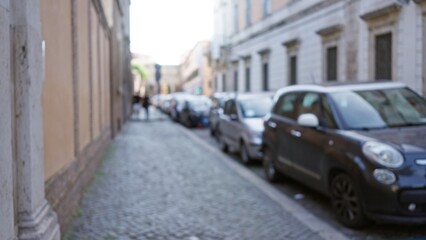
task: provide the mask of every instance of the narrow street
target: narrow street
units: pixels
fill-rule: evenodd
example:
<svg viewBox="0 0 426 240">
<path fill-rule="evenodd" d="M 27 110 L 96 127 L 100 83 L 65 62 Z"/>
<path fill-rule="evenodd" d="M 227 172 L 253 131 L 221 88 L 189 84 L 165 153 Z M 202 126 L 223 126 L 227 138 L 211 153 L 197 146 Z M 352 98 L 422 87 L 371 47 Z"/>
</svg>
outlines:
<svg viewBox="0 0 426 240">
<path fill-rule="evenodd" d="M 192 239 L 323 239 L 344 239 L 343 235 L 321 222 L 299 207 L 293 207 L 291 199 L 283 199 L 290 202 L 287 208 L 276 202 L 282 196 L 272 200 L 259 186 L 268 184 L 262 180 L 260 184 L 252 184 L 260 179 L 253 174 L 249 177 L 240 175 L 246 171 L 243 167 L 236 171 L 219 158 L 223 154 L 218 151 L 210 149 L 190 136 L 192 133 L 167 119 L 158 115 L 149 121 L 134 121 L 128 123 L 104 156 L 102 164 L 81 203 L 80 208 L 75 214 L 75 219 L 64 239 Z M 277 193 L 271 192 L 270 197 Z M 289 207 L 295 209 L 290 212 Z"/>
</svg>

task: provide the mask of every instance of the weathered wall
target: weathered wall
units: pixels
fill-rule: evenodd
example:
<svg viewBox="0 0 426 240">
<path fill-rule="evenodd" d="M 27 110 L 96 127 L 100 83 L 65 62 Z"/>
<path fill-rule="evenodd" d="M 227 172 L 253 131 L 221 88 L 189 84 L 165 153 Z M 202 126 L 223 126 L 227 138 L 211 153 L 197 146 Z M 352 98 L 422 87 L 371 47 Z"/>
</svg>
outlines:
<svg viewBox="0 0 426 240">
<path fill-rule="evenodd" d="M 71 1 L 41 0 L 42 35 L 45 42 L 45 79 L 43 85 L 43 117 L 45 168 L 45 179 L 49 179 L 54 174 L 72 162 L 74 158 L 74 125 L 73 98 L 72 91 L 73 87 L 72 70 L 71 12 Z"/>
<path fill-rule="evenodd" d="M 107 34 L 104 34 L 104 40 L 103 51 L 104 55 L 103 62 L 102 61 L 104 68 L 104 77 L 103 81 L 104 83 L 104 87 L 103 92 L 106 93 L 102 96 L 104 96 L 103 102 L 104 100 L 103 116 L 104 122 L 103 129 L 109 128 L 111 123 L 110 116 L 110 110 L 111 106 L 110 99 L 110 69 L 109 65 L 110 61 L 109 56 L 109 39 Z"/>
<path fill-rule="evenodd" d="M 2 55 L 0 59 L 0 88 L 0 106 L 2 110 L 0 117 L 0 143 L 0 184 L 1 188 L 0 195 L 0 239 L 11 239 L 14 235 L 14 217 L 13 194 L 12 146 L 12 108 L 13 102 L 11 74 L 10 70 L 11 54 L 10 49 L 11 45 L 10 24 L 10 6 L 8 0 L 0 0 L 0 51 Z"/>
<path fill-rule="evenodd" d="M 92 46 L 91 53 L 91 64 L 92 70 L 91 68 L 92 76 L 91 74 L 92 86 L 92 104 L 93 102 L 92 112 L 93 139 L 95 139 L 99 136 L 100 132 L 100 90 L 99 85 L 100 87 L 99 63 L 98 58 L 99 60 L 99 37 L 100 25 L 95 8 L 92 3 L 91 6 L 90 15 L 91 19 L 90 21 L 91 25 L 91 42 Z"/>
<path fill-rule="evenodd" d="M 78 93 L 79 115 L 78 128 L 79 126 L 79 151 L 81 151 L 89 144 L 91 140 L 90 131 L 90 75 L 89 68 L 90 64 L 89 41 L 89 7 L 90 1 L 84 0 L 77 0 L 77 22 L 78 28 L 77 27 L 78 46 Z"/>
<path fill-rule="evenodd" d="M 272 10 L 272 12 L 275 12 L 286 6 L 288 4 L 289 0 L 272 0 L 271 6 Z"/>
<path fill-rule="evenodd" d="M 252 24 L 254 24 L 260 21 L 263 17 L 263 0 L 252 0 Z"/>
</svg>

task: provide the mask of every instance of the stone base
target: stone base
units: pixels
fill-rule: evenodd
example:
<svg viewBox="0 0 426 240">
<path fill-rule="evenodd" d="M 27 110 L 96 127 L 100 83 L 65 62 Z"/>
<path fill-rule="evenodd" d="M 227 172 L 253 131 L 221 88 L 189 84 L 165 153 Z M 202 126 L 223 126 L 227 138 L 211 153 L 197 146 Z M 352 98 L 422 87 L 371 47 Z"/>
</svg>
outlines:
<svg viewBox="0 0 426 240">
<path fill-rule="evenodd" d="M 102 156 L 111 140 L 111 130 L 105 130 L 101 136 L 86 147 L 79 155 L 76 160 L 62 171 L 50 178 L 46 183 L 46 198 L 52 206 L 58 216 L 61 232 L 65 233 L 67 226 L 73 218 L 73 214 L 78 208 L 80 200 L 84 193 L 99 165 Z"/>
<path fill-rule="evenodd" d="M 30 215 L 25 214 L 21 213 L 19 217 L 19 239 L 24 240 L 60 240 L 60 231 L 59 226 L 57 223 L 57 216 L 50 206 L 46 200 L 43 204 L 38 211 Z"/>
</svg>

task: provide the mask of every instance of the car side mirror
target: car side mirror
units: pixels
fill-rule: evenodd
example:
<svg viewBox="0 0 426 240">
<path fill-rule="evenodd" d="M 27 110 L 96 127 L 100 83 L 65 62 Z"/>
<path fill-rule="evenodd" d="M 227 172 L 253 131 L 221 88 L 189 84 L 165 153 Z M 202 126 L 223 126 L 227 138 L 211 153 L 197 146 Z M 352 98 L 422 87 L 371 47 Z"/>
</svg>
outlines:
<svg viewBox="0 0 426 240">
<path fill-rule="evenodd" d="M 301 115 L 300 115 L 297 120 L 297 123 L 302 126 L 307 127 L 318 127 L 319 125 L 319 120 L 317 116 L 311 113 L 306 113 Z"/>
<path fill-rule="evenodd" d="M 231 114 L 230 117 L 231 120 L 234 121 L 238 121 L 238 115 L 236 114 Z"/>
</svg>

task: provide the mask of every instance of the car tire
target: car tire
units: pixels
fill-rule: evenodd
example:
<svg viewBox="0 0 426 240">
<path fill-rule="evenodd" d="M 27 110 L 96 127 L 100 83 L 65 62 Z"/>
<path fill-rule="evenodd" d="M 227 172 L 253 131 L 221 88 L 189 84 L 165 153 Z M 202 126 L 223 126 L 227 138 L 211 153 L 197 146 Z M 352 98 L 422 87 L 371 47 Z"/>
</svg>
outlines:
<svg viewBox="0 0 426 240">
<path fill-rule="evenodd" d="M 332 179 L 330 188 L 331 198 L 333 210 L 338 220 L 343 224 L 348 227 L 353 228 L 359 228 L 365 226 L 367 223 L 367 219 L 364 213 L 362 202 L 360 198 L 359 192 L 350 176 L 344 173 L 340 173 Z"/>
<path fill-rule="evenodd" d="M 262 165 L 263 165 L 264 172 L 266 179 L 270 182 L 278 182 L 281 178 L 282 175 L 279 172 L 276 168 L 274 163 L 270 155 L 271 155 L 269 150 L 267 149 L 265 149 L 263 155 Z"/>
<path fill-rule="evenodd" d="M 222 134 L 219 134 L 218 139 L 220 148 L 223 152 L 227 153 L 229 151 L 229 147 L 224 140 Z"/>
<path fill-rule="evenodd" d="M 250 164 L 252 159 L 250 158 L 248 150 L 246 144 L 242 141 L 240 144 L 240 158 L 242 163 L 246 165 Z"/>
</svg>

